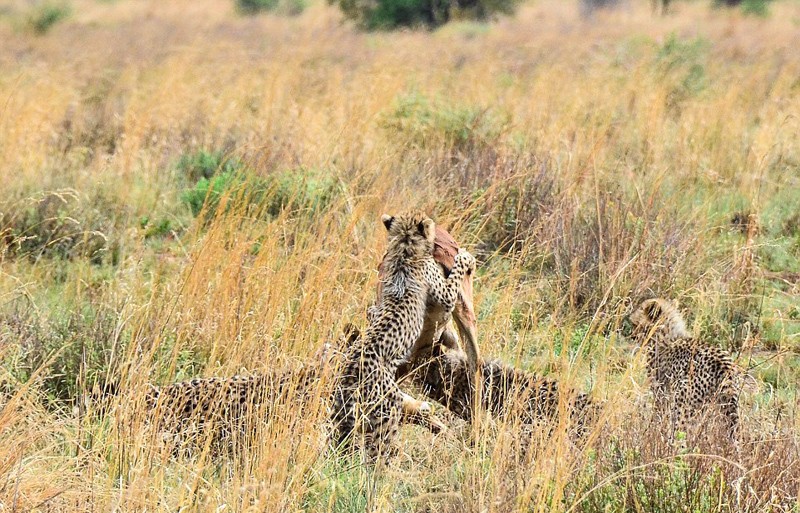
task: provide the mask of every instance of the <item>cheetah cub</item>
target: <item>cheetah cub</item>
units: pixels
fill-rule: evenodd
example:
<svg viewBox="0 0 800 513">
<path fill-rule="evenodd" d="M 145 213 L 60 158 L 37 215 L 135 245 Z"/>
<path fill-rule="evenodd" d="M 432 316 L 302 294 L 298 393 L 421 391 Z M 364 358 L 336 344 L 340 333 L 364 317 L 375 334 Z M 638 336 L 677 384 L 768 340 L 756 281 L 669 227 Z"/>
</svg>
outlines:
<svg viewBox="0 0 800 513">
<path fill-rule="evenodd" d="M 475 259 L 464 250 L 457 254 L 452 271 L 446 279 L 432 255 L 435 232 L 435 222 L 419 211 L 395 216 L 382 215 L 382 221 L 388 233 L 388 250 L 384 261 L 383 292 L 379 303 L 370 316 L 366 336 L 354 342 L 348 349 L 334 390 L 332 420 L 334 431 L 334 443 L 339 446 L 351 441 L 353 435 L 359 436 L 368 460 L 372 462 L 389 457 L 393 453 L 392 443 L 397 434 L 404 398 L 395 378 L 398 367 L 407 359 L 415 342 L 420 336 L 428 306 L 434 304 L 439 305 L 449 313 L 453 310 L 464 274 L 474 271 Z"/>
<path fill-rule="evenodd" d="M 685 432 L 690 419 L 707 406 L 715 405 L 723 416 L 730 435 L 735 437 L 738 421 L 738 395 L 746 373 L 736 365 L 728 352 L 720 348 L 707 345 L 692 337 L 681 314 L 674 304 L 664 299 L 650 299 L 645 301 L 628 317 L 634 329 L 632 335 L 636 342 L 646 349 L 648 375 L 656 402 L 656 410 L 662 415 L 668 415 L 675 429 Z"/>
</svg>

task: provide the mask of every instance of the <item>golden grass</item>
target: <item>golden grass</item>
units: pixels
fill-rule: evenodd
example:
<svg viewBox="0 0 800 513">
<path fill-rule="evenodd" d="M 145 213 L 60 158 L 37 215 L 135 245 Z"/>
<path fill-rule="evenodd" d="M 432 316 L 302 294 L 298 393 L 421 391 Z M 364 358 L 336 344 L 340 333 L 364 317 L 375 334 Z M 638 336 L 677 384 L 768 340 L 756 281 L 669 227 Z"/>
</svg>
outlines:
<svg viewBox="0 0 800 513">
<path fill-rule="evenodd" d="M 800 9 L 794 1 L 773 2 L 768 20 L 710 8 L 703 2 L 679 2 L 672 17 L 653 18 L 644 2 L 582 22 L 575 2 L 543 1 L 524 6 L 516 17 L 485 25 L 457 22 L 435 32 L 359 33 L 341 22 L 334 9 L 316 3 L 298 18 L 238 17 L 231 2 L 73 1 L 73 16 L 39 37 L 15 22 L 27 6 L 15 3 L 0 18 L 0 175 L 5 196 L 0 205 L 0 234 L 13 214 L 35 208 L 44 191 L 75 191 L 70 208 L 77 231 L 98 229 L 115 245 L 119 261 L 97 265 L 84 258 L 26 258 L 3 246 L 0 253 L 0 393 L 0 511 L 523 511 L 778 511 L 792 511 L 800 494 L 796 405 L 798 328 L 797 235 L 780 235 L 781 223 L 800 210 L 800 53 Z M 233 456 L 176 457 L 148 431 L 141 405 L 145 382 L 261 371 L 305 359 L 350 322 L 363 324 L 384 242 L 378 216 L 412 207 L 425 208 L 482 259 L 476 290 L 482 352 L 563 380 L 606 400 L 606 426 L 588 435 L 588 446 L 575 447 L 561 428 L 523 457 L 514 425 L 486 418 L 440 437 L 405 427 L 398 461 L 378 475 L 326 451 L 320 437 L 326 415 L 324 400 L 312 400 L 311 415 L 300 415 L 288 406 L 270 415 L 252 444 Z M 658 292 L 692 307 L 693 330 L 715 342 L 741 341 L 770 371 L 775 387 L 745 401 L 742 447 L 735 451 L 713 439 L 681 452 L 651 432 L 641 363 L 615 331 L 629 302 Z M 313 169 L 336 178 L 344 191 L 319 213 L 287 211 L 272 219 L 234 193 L 207 224 L 193 218 L 179 198 L 192 184 L 174 168 L 181 154 L 216 149 L 247 162 L 253 179 L 292 169 Z M 73 397 L 46 397 L 61 375 L 68 375 L 73 390 L 88 392 L 95 379 L 123 386 L 106 413 Z M 730 213 L 742 210 L 757 212 L 767 232 L 749 240 L 729 231 Z M 395 110 L 410 98 L 424 103 L 435 118 L 428 126 L 423 115 L 397 128 Z M 144 217 L 169 220 L 176 235 L 147 240 L 140 225 Z M 77 352 L 78 368 L 55 369 L 60 353 Z M 732 311 L 750 315 L 744 323 L 720 321 Z M 500 226 L 499 217 L 508 214 L 526 224 Z M 790 264 L 769 260 L 782 247 Z M 35 351 L 44 351 L 35 368 L 25 368 Z M 464 111 L 479 113 L 465 125 L 458 122 Z M 85 348 L 101 339 L 99 357 Z M 53 355 L 52 340 L 64 342 Z"/>
</svg>

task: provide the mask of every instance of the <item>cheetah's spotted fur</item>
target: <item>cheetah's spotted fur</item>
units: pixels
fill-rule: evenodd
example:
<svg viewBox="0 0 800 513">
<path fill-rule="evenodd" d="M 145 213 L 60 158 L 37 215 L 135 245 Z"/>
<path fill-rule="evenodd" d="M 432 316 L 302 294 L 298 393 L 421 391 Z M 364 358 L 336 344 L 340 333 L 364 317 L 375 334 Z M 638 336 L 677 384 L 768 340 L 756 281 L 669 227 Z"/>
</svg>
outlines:
<svg viewBox="0 0 800 513">
<path fill-rule="evenodd" d="M 148 383 L 145 398 L 145 406 L 150 422 L 162 436 L 168 434 L 182 445 L 196 440 L 202 442 L 210 437 L 217 448 L 231 444 L 237 438 L 250 436 L 260 421 L 269 416 L 279 404 L 290 405 L 295 410 L 304 408 L 316 398 L 324 404 L 327 400 L 330 388 L 320 386 L 331 382 L 334 351 L 326 343 L 322 351 L 312 363 L 295 368 L 284 368 L 249 376 L 237 376 L 222 378 L 197 378 L 160 387 Z"/>
<path fill-rule="evenodd" d="M 556 421 L 559 411 L 559 403 L 563 400 L 569 414 L 569 429 L 579 437 L 583 435 L 586 427 L 597 419 L 600 406 L 587 394 L 566 389 L 553 379 L 544 378 L 497 361 L 479 359 L 481 408 L 498 417 L 510 416 L 516 410 L 523 424 L 530 425 Z M 467 355 L 458 349 L 452 349 L 437 344 L 426 357 L 415 362 L 417 370 L 414 374 L 414 381 L 420 385 L 426 395 L 441 403 L 458 416 L 469 421 L 474 416 L 474 402 L 476 387 L 475 374 L 469 370 Z"/>
<path fill-rule="evenodd" d="M 663 299 L 650 299 L 643 302 L 629 317 L 633 327 L 633 338 L 646 349 L 648 374 L 659 414 L 668 416 L 675 429 L 685 432 L 690 419 L 707 405 L 715 404 L 724 417 L 730 434 L 734 435 L 738 421 L 738 398 L 743 370 L 736 365 L 728 352 L 718 347 L 708 345 L 692 337 L 687 330 L 685 322 L 675 305 Z"/>
<path fill-rule="evenodd" d="M 384 263 L 383 290 L 380 302 L 370 319 L 366 334 L 349 348 L 334 392 L 333 407 L 334 443 L 341 445 L 349 441 L 353 434 L 361 437 L 369 461 L 386 458 L 393 451 L 392 442 L 396 436 L 404 397 L 395 379 L 398 366 L 406 360 L 422 329 L 427 310 L 431 304 L 438 304 L 449 313 L 453 310 L 462 278 L 466 272 L 474 270 L 475 260 L 468 252 L 460 252 L 448 277 L 444 278 L 441 268 L 432 257 L 435 226 L 433 221 L 419 211 L 393 217 L 384 215 L 382 221 L 388 232 L 389 244 Z"/>
</svg>

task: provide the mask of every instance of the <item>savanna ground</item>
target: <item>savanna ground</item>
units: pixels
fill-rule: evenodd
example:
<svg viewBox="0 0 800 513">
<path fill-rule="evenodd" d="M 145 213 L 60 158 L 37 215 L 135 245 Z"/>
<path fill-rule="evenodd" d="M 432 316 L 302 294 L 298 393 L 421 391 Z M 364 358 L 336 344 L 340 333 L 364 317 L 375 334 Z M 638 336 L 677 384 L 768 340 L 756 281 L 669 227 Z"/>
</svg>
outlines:
<svg viewBox="0 0 800 513">
<path fill-rule="evenodd" d="M 539 511 L 798 511 L 800 444 L 797 393 L 800 357 L 800 3 L 773 2 L 767 19 L 711 7 L 705 2 L 678 3 L 670 17 L 653 17 L 644 1 L 583 21 L 576 2 L 544 1 L 523 5 L 516 16 L 488 24 L 457 22 L 433 32 L 362 33 L 343 23 L 335 8 L 313 3 L 300 17 L 239 16 L 230 2 L 74 1 L 69 17 L 39 31 L 25 1 L 0 7 L 0 384 L 0 511 Z M 414 207 L 424 208 L 480 259 L 476 287 L 482 353 L 589 390 L 605 402 L 603 426 L 575 445 L 562 429 L 522 454 L 515 424 L 486 418 L 436 437 L 417 427 L 403 428 L 401 455 L 379 474 L 327 452 L 320 430 L 327 416 L 319 399 L 302 413 L 288 404 L 270 413 L 252 444 L 232 454 L 176 456 L 148 435 L 142 385 L 298 365 L 351 321 L 363 326 L 385 240 L 378 216 Z M 673 446 L 654 430 L 642 362 L 618 329 L 632 302 L 656 295 L 677 299 L 699 338 L 731 349 L 760 382 L 759 392 L 743 397 L 741 435 L 736 448 L 712 431 Z M 109 383 L 120 388 L 104 410 L 83 398 Z"/>
</svg>

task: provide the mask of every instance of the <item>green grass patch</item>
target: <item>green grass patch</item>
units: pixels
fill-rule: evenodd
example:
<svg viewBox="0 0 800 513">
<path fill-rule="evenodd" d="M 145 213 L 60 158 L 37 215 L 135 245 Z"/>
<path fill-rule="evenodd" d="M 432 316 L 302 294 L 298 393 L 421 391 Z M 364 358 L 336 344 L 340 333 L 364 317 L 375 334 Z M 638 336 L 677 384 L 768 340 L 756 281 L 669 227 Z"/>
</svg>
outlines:
<svg viewBox="0 0 800 513">
<path fill-rule="evenodd" d="M 439 100 L 432 100 L 416 92 L 398 97 L 393 108 L 382 117 L 380 124 L 392 136 L 401 136 L 413 144 L 422 147 L 443 143 L 448 146 L 463 149 L 472 147 L 493 145 L 506 132 L 510 122 L 509 117 L 489 108 L 474 106 L 462 106 Z"/>
<path fill-rule="evenodd" d="M 72 11 L 70 5 L 64 2 L 50 1 L 46 1 L 34 6 L 28 14 L 26 24 L 36 35 L 43 35 L 50 31 L 55 25 L 69 17 Z"/>
<path fill-rule="evenodd" d="M 271 174 L 263 177 L 246 170 L 221 172 L 208 178 L 202 178 L 192 187 L 181 193 L 181 201 L 188 206 L 195 217 L 201 216 L 208 221 L 218 214 L 219 207 L 224 202 L 228 211 L 235 205 L 238 212 L 254 217 L 273 218 L 288 210 L 294 215 L 309 215 L 314 216 L 330 206 L 334 199 L 343 192 L 344 186 L 336 177 L 328 173 L 313 169 L 297 168 Z"/>
</svg>

